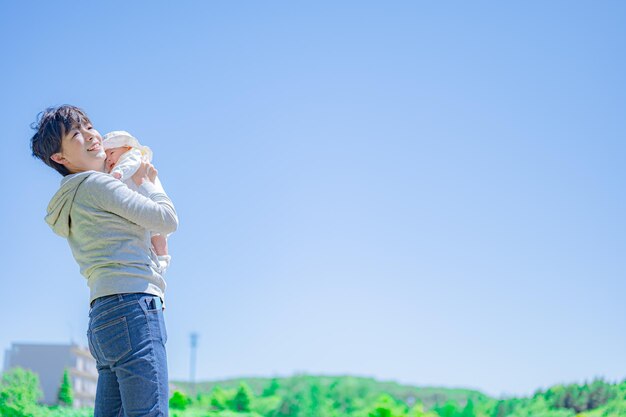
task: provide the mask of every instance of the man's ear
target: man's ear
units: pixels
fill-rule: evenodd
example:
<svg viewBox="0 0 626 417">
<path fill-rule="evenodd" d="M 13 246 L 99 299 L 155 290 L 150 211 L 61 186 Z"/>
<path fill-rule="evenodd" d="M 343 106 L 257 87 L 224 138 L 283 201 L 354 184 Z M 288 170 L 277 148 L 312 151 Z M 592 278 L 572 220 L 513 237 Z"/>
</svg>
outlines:
<svg viewBox="0 0 626 417">
<path fill-rule="evenodd" d="M 64 165 L 65 165 L 66 161 L 67 160 L 63 157 L 61 152 L 57 152 L 59 153 L 52 154 L 50 157 L 51 160 L 59 164 Z"/>
</svg>

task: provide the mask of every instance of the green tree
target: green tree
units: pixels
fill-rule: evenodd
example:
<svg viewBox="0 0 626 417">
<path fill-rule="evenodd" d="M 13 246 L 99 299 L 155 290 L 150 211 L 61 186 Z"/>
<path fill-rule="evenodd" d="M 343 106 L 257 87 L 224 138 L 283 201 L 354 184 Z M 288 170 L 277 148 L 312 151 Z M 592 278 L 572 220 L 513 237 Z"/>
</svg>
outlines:
<svg viewBox="0 0 626 417">
<path fill-rule="evenodd" d="M 573 401 L 573 405 L 572 408 L 578 413 L 591 409 L 589 406 L 590 400 L 590 391 L 588 386 L 584 385 L 577 390 L 577 394 Z"/>
<path fill-rule="evenodd" d="M 179 391 L 174 391 L 174 392 L 169 401 L 170 408 L 178 410 L 185 410 L 191 402 L 191 400 L 188 396 L 183 393 Z"/>
<path fill-rule="evenodd" d="M 344 415 L 352 414 L 365 406 L 359 398 L 357 392 L 359 390 L 358 381 L 354 378 L 348 377 L 335 380 L 335 381 L 328 386 L 328 396 L 332 401 L 333 407 L 339 414 Z"/>
<path fill-rule="evenodd" d="M 293 391 L 289 390 L 282 400 L 280 404 L 274 411 L 271 415 L 273 417 L 298 417 L 301 413 L 303 401 L 302 395 L 298 392 L 294 393 Z"/>
<path fill-rule="evenodd" d="M 607 403 L 611 399 L 615 396 L 616 388 L 600 379 L 598 379 L 593 381 L 590 387 L 589 405 L 589 409 L 594 409 L 603 405 Z"/>
<path fill-rule="evenodd" d="M 215 386 L 211 393 L 210 398 L 210 402 L 211 406 L 214 410 L 219 411 L 225 410 L 228 406 L 228 397 L 225 391 L 219 386 Z"/>
<path fill-rule="evenodd" d="M 270 385 L 266 387 L 262 393 L 263 398 L 264 397 L 271 396 L 275 395 L 278 390 L 280 387 L 280 385 L 277 378 L 272 378 Z"/>
<path fill-rule="evenodd" d="M 250 406 L 253 395 L 249 386 L 245 383 L 241 383 L 239 388 L 237 392 L 233 398 L 231 402 L 231 410 L 238 412 L 250 412 Z"/>
<path fill-rule="evenodd" d="M 506 401 L 499 400 L 501 401 L 498 401 L 493 411 L 492 417 L 505 417 L 507 413 L 507 405 Z"/>
<path fill-rule="evenodd" d="M 331 415 L 332 411 L 329 400 L 328 400 L 326 395 L 320 384 L 316 382 L 312 382 L 310 388 L 309 399 L 308 403 L 309 407 L 308 415 L 314 417 L 328 417 Z"/>
<path fill-rule="evenodd" d="M 66 406 L 73 406 L 73 391 L 69 372 L 66 368 L 63 375 L 61 386 L 60 385 L 57 397 L 60 404 Z"/>
<path fill-rule="evenodd" d="M 438 417 L 438 414 L 433 411 L 426 411 L 425 412 L 423 403 L 419 402 L 418 401 L 408 412 L 408 417 Z"/>
<path fill-rule="evenodd" d="M 394 398 L 386 394 L 382 394 L 378 399 L 371 410 L 367 413 L 369 417 L 402 417 L 406 416 L 406 410 L 404 406 L 398 404 Z"/>
<path fill-rule="evenodd" d="M 19 368 L 15 368 L 3 374 L 0 384 L 0 415 L 4 417 L 22 417 L 32 415 L 34 407 L 37 405 L 37 401 L 43 396 L 39 386 L 39 379 L 36 373 Z"/>
<path fill-rule="evenodd" d="M 254 400 L 251 406 L 252 410 L 260 415 L 269 417 L 275 414 L 277 409 L 280 407 L 282 400 L 280 396 L 274 395 L 275 396 L 263 397 L 259 397 Z"/>
<path fill-rule="evenodd" d="M 444 417 L 455 417 L 459 414 L 460 414 L 457 403 L 453 401 L 448 401 L 447 403 L 440 407 L 435 407 L 434 410 L 439 416 Z"/>
<path fill-rule="evenodd" d="M 462 417 L 476 417 L 476 414 L 474 410 L 474 402 L 470 399 L 468 399 L 467 403 L 460 415 Z"/>
</svg>

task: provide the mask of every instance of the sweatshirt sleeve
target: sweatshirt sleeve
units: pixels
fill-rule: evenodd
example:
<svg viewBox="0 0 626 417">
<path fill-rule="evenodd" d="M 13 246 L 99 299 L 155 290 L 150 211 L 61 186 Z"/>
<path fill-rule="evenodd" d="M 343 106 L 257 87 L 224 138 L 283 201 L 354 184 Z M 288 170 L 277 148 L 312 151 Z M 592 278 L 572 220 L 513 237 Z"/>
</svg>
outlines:
<svg viewBox="0 0 626 417">
<path fill-rule="evenodd" d="M 166 194 L 160 181 L 158 175 L 155 180 L 154 187 L 156 191 Z M 162 233 L 151 231 L 151 236 L 158 235 Z M 169 235 L 170 234 L 166 235 L 169 236 Z"/>
<path fill-rule="evenodd" d="M 178 225 L 178 220 L 174 205 L 162 189 L 149 182 L 145 182 L 141 187 L 148 197 L 129 189 L 123 182 L 119 181 L 108 175 L 92 175 L 93 179 L 88 185 L 89 198 L 103 210 L 113 213 L 149 230 L 157 233 L 166 234 L 173 233 Z"/>
</svg>

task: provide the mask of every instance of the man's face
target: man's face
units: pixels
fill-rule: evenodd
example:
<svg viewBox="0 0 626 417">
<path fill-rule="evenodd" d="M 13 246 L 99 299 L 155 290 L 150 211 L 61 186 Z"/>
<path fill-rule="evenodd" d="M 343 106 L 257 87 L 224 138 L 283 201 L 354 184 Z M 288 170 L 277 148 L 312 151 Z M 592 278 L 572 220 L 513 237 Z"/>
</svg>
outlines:
<svg viewBox="0 0 626 417">
<path fill-rule="evenodd" d="M 63 165 L 72 173 L 94 170 L 103 172 L 105 163 L 106 155 L 102 145 L 102 138 L 99 132 L 93 128 L 94 127 L 88 122 L 79 126 L 74 126 L 62 136 L 61 151 L 51 156 L 52 160 Z"/>
</svg>

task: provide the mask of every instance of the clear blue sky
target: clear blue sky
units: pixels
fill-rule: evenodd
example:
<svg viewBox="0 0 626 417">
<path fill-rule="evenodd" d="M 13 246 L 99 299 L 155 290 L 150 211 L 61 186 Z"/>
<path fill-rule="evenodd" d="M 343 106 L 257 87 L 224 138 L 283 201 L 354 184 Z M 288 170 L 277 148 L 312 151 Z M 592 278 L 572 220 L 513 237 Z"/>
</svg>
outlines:
<svg viewBox="0 0 626 417">
<path fill-rule="evenodd" d="M 554 383 L 583 381 L 598 376 L 617 381 L 626 377 L 626 218 L 626 5 L 621 1 L 441 2 L 108 2 L 98 5 L 59 2 L 0 2 L 0 119 L 3 143 L 1 224 L 0 349 L 14 342 L 85 342 L 88 291 L 65 241 L 53 234 L 42 218 L 61 177 L 29 155 L 30 122 L 47 106 L 69 103 L 84 107 L 101 133 L 127 129 L 152 148 L 163 183 L 178 209 L 181 225 L 170 241 L 173 263 L 168 274 L 167 313 L 171 378 L 188 378 L 188 333 L 200 332 L 198 378 L 205 379 L 253 375 L 290 375 L 296 372 L 367 375 L 417 384 L 473 387 L 491 394 L 525 394 Z"/>
</svg>

